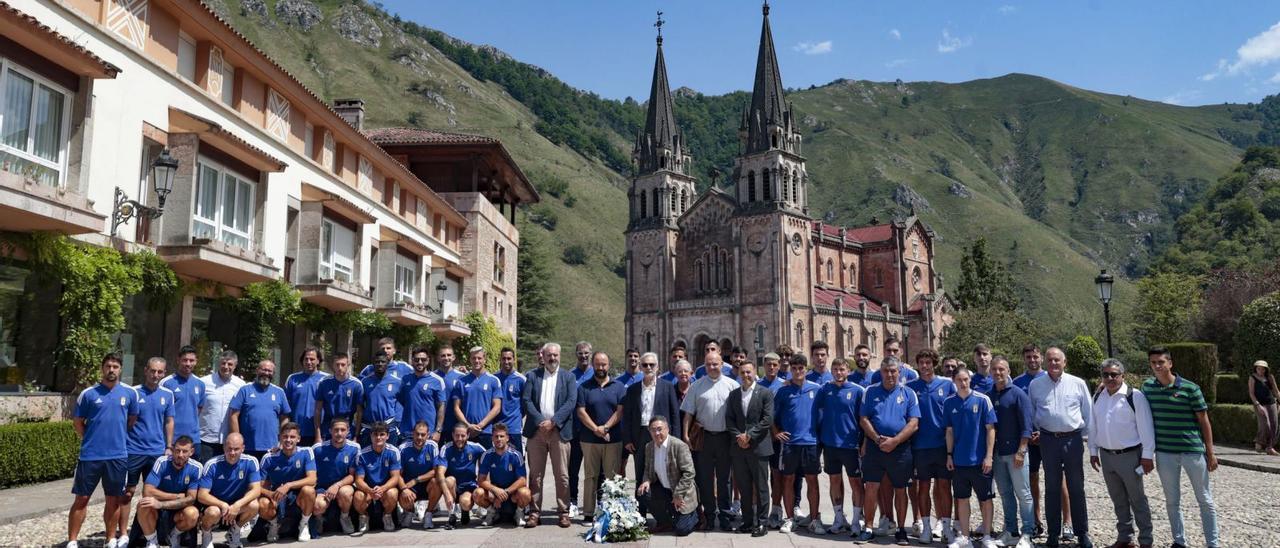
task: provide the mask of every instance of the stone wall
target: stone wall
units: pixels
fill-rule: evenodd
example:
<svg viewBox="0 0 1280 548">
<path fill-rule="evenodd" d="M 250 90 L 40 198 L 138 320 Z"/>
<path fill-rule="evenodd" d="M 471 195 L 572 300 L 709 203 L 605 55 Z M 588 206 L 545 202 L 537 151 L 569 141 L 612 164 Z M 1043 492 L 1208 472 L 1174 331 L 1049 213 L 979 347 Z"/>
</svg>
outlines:
<svg viewBox="0 0 1280 548">
<path fill-rule="evenodd" d="M 50 420 L 70 420 L 77 395 L 67 394 L 38 392 L 36 393 L 22 393 L 0 394 L 0 424 L 9 424 L 19 422 Z"/>
</svg>

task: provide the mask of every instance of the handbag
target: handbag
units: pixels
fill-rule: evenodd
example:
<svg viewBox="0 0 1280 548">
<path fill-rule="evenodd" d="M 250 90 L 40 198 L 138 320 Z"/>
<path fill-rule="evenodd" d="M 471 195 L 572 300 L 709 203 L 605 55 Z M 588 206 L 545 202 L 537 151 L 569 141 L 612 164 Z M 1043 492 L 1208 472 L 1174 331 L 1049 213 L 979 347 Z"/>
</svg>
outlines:
<svg viewBox="0 0 1280 548">
<path fill-rule="evenodd" d="M 687 434 L 687 444 L 691 451 L 701 451 L 704 443 L 705 431 L 701 424 L 696 421 L 691 421 L 689 431 Z"/>
</svg>

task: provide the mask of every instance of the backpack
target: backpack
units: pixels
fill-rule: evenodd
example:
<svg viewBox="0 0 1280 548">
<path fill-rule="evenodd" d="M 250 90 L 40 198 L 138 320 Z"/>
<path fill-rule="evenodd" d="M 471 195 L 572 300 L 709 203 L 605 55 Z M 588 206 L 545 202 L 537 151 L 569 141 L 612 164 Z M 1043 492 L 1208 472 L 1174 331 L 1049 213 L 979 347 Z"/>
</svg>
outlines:
<svg viewBox="0 0 1280 548">
<path fill-rule="evenodd" d="M 1136 414 L 1136 408 L 1134 402 L 1134 389 L 1131 387 L 1126 396 L 1126 401 L 1133 412 Z M 1100 385 L 1093 397 L 1093 402 L 1096 403 L 1100 396 L 1106 388 Z"/>
</svg>

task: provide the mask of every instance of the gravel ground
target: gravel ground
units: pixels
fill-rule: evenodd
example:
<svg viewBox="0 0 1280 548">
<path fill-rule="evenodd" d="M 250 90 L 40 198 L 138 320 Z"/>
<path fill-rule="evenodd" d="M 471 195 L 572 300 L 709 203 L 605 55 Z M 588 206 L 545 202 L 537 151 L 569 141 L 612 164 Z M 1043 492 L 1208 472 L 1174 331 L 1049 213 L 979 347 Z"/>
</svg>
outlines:
<svg viewBox="0 0 1280 548">
<path fill-rule="evenodd" d="M 1275 518 L 1280 512 L 1280 475 L 1223 467 L 1211 475 L 1223 547 L 1253 546 L 1269 548 L 1280 547 L 1280 525 Z M 360 540 L 360 544 L 444 544 L 527 545 L 535 538 L 540 541 L 580 542 L 581 528 L 560 529 L 553 526 L 544 526 L 531 531 L 522 529 L 496 528 L 485 533 L 479 530 L 453 532 L 404 530 L 393 533 L 372 533 Z M 61 546 L 65 543 L 66 509 L 42 517 L 0 527 L 0 546 Z M 836 542 L 847 542 L 847 537 L 813 536 L 806 532 L 787 535 L 772 533 L 760 539 L 724 533 L 698 534 L 680 540 L 677 544 L 774 546 L 780 543 L 796 546 L 832 545 Z M 1100 475 L 1088 470 L 1087 494 L 1091 519 L 1091 536 L 1098 546 L 1107 546 L 1115 540 L 1113 511 Z M 1157 546 L 1168 546 L 1172 541 L 1170 534 L 1162 489 L 1154 474 L 1146 478 L 1146 486 L 1152 509 Z M 1182 505 L 1189 546 L 1203 546 L 1198 510 L 1188 482 L 1183 478 Z M 101 516 L 103 504 L 89 506 L 88 517 L 82 531 L 80 546 L 88 548 L 102 546 L 104 542 Z M 321 539 L 310 543 L 321 546 L 348 546 L 355 540 L 340 536 Z M 651 541 L 652 545 L 673 546 L 673 539 L 662 538 Z M 824 522 L 829 523 L 832 513 L 824 500 Z M 995 523 L 1003 524 L 997 498 Z M 825 496 L 827 479 L 819 478 Z M 221 542 L 221 534 L 214 537 Z"/>
</svg>

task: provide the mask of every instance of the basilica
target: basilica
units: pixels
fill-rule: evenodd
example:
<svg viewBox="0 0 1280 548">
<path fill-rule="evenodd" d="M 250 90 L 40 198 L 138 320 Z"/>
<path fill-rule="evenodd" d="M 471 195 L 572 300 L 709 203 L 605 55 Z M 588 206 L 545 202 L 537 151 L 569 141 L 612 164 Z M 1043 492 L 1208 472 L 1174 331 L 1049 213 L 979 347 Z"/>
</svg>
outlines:
<svg viewBox="0 0 1280 548">
<path fill-rule="evenodd" d="M 731 191 L 714 185 L 699 193 L 693 171 L 692 152 L 682 137 L 675 118 L 660 34 L 644 130 L 637 138 L 634 151 L 635 173 L 629 192 L 630 218 L 626 233 L 626 342 L 629 348 L 662 353 L 677 343 L 688 346 L 691 360 L 700 357 L 704 343 L 715 340 L 723 347 L 742 346 L 754 359 L 784 343 L 805 352 L 813 341 L 827 341 L 832 356 L 849 356 L 857 344 L 867 344 L 878 364 L 886 339 L 901 340 L 905 356 L 940 344 L 955 307 L 944 292 L 934 268 L 934 232 L 914 216 L 858 227 L 826 225 L 810 216 L 806 162 L 792 106 L 786 101 L 765 4 L 753 90 L 739 129 L 739 152 L 733 163 Z"/>
</svg>

